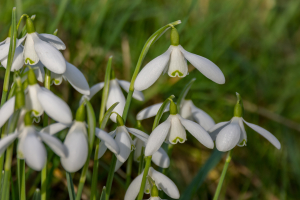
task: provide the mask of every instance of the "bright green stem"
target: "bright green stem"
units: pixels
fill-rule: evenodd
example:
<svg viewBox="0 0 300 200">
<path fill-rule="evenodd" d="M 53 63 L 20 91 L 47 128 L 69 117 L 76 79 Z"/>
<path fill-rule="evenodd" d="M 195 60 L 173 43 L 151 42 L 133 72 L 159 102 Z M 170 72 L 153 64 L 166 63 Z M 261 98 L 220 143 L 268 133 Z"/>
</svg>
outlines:
<svg viewBox="0 0 300 200">
<path fill-rule="evenodd" d="M 66 172 L 67 184 L 69 195 L 69 199 L 71 200 L 75 200 L 76 196 L 75 198 L 75 193 L 74 189 L 73 182 L 71 174 L 72 173 Z"/>
<path fill-rule="evenodd" d="M 106 184 L 106 200 L 109 200 L 110 194 L 111 189 L 114 175 L 116 163 L 117 162 L 117 158 L 113 153 L 113 156 L 111 162 L 108 176 Z"/>
<path fill-rule="evenodd" d="M 2 184 L 1 179 L 2 181 L 2 175 L 3 175 L 2 173 L 4 165 L 4 160 L 5 156 L 4 156 L 5 154 L 3 153 L 0 157 L 0 188 L 2 188 Z M 4 124 L 4 127 L 3 125 L 1 132 L 2 130 L 1 138 L 5 137 L 7 132 L 7 124 L 8 123 Z"/>
<path fill-rule="evenodd" d="M 224 180 L 228 167 L 231 160 L 231 150 L 230 150 L 227 155 L 226 161 L 224 165 L 222 173 L 217 187 L 213 200 L 218 200 L 218 199 L 222 186 Z"/>
<path fill-rule="evenodd" d="M 26 194 L 25 177 L 25 160 L 23 159 L 19 159 L 17 160 L 18 176 L 18 181 L 19 195 L 19 199 L 22 200 L 26 200 Z"/>
<path fill-rule="evenodd" d="M 131 152 L 129 156 L 127 161 L 126 176 L 126 189 L 128 188 L 131 182 L 132 167 L 133 157 L 133 153 L 135 152 Z"/>
<path fill-rule="evenodd" d="M 17 30 L 18 30 L 20 25 L 23 18 L 25 17 L 29 18 L 30 17 L 26 14 L 23 14 L 20 18 L 18 23 L 17 26 Z"/>
<path fill-rule="evenodd" d="M 144 166 L 144 153 L 145 147 L 142 147 L 141 151 L 140 162 L 139 163 L 138 174 L 141 174 L 143 170 Z"/>
<path fill-rule="evenodd" d="M 96 188 L 97 184 L 98 170 L 99 163 L 98 154 L 100 141 L 97 137 L 96 140 L 95 153 L 94 157 L 93 174 L 92 179 L 91 192 L 92 190 L 91 195 L 91 200 L 96 200 Z"/>
<path fill-rule="evenodd" d="M 126 122 L 126 121 L 130 105 L 132 98 L 133 92 L 134 91 L 130 89 L 127 96 L 126 102 L 123 113 L 122 117 L 124 122 L 125 124 Z"/>
<path fill-rule="evenodd" d="M 168 145 L 168 149 L 167 153 L 171 161 L 171 157 L 174 145 L 170 144 Z M 167 172 L 169 168 L 164 168 L 162 172 L 163 174 L 167 175 Z"/>
<path fill-rule="evenodd" d="M 145 168 L 144 170 L 143 177 L 142 181 L 141 186 L 137 200 L 142 200 L 144 195 L 144 191 L 148 174 L 149 170 L 151 166 L 151 162 L 152 156 L 147 156 L 145 160 L 146 160 Z"/>
<path fill-rule="evenodd" d="M 6 151 L 6 157 L 4 170 L 4 179 L 2 189 L 1 199 L 9 199 L 9 193 L 11 174 L 11 164 L 13 152 L 13 145 L 14 144 L 10 145 Z"/>
<path fill-rule="evenodd" d="M 81 174 L 78 188 L 76 196 L 76 200 L 80 200 L 81 198 L 82 193 L 86 178 L 86 173 L 88 169 L 89 160 L 88 158 L 82 170 Z"/>
</svg>

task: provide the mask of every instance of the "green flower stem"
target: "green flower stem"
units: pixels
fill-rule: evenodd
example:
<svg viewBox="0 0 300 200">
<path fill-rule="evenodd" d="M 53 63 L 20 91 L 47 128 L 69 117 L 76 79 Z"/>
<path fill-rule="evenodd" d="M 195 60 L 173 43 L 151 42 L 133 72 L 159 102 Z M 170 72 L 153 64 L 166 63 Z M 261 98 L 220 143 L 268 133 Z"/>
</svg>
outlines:
<svg viewBox="0 0 300 200">
<path fill-rule="evenodd" d="M 23 18 L 25 17 L 29 18 L 30 17 L 26 14 L 23 14 L 20 18 L 18 23 L 17 26 L 17 30 L 18 30 L 20 25 Z"/>
<path fill-rule="evenodd" d="M 140 162 L 139 163 L 138 174 L 141 174 L 143 170 L 144 166 L 144 153 L 145 147 L 142 147 L 141 151 Z"/>
<path fill-rule="evenodd" d="M 231 160 L 231 150 L 230 150 L 227 155 L 226 161 L 224 165 L 222 173 L 217 187 L 213 200 L 218 200 L 218 199 L 222 186 L 224 180 L 228 167 Z"/>
<path fill-rule="evenodd" d="M 126 189 L 128 188 L 131 182 L 132 166 L 133 158 L 133 154 L 134 152 L 132 151 L 129 156 L 127 160 L 126 175 Z"/>
<path fill-rule="evenodd" d="M 149 156 L 145 158 L 146 162 L 144 171 L 143 176 L 143 177 L 142 181 L 141 186 L 137 200 L 142 200 L 144 195 L 144 191 L 148 174 L 148 172 L 151 166 L 151 162 L 152 156 Z"/>
<path fill-rule="evenodd" d="M 23 159 L 17 159 L 18 176 L 18 181 L 19 195 L 19 199 L 22 200 L 26 200 L 26 189 L 25 182 L 26 184 L 25 179 L 25 160 Z"/>
<path fill-rule="evenodd" d="M 112 187 L 112 183 L 114 175 L 115 167 L 117 160 L 117 156 L 116 158 L 115 154 L 113 154 L 111 162 L 108 176 L 106 184 L 106 200 L 109 200 L 111 188 Z"/>
<path fill-rule="evenodd" d="M 174 145 L 170 144 L 168 145 L 168 149 L 167 153 L 171 161 L 171 157 Z M 167 175 L 167 172 L 169 168 L 164 168 L 162 172 L 163 174 Z"/>
<path fill-rule="evenodd" d="M 82 193 L 86 178 L 86 173 L 88 169 L 89 160 L 88 158 L 82 170 L 81 174 L 78 188 L 76 198 L 76 200 L 80 200 L 81 198 Z"/>
<path fill-rule="evenodd" d="M 2 181 L 2 175 L 3 175 L 2 173 L 4 165 L 4 157 L 5 159 L 4 152 L 0 157 L 0 173 L 1 171 L 0 176 L 0 188 L 2 188 L 2 184 L 1 179 Z M 6 122 L 2 128 L 1 138 L 5 137 L 7 132 L 7 124 Z"/>
<path fill-rule="evenodd" d="M 73 183 L 72 177 L 70 172 L 66 172 L 67 184 L 69 195 L 69 199 L 71 200 L 75 200 L 76 196 L 75 198 L 75 193 Z"/>
</svg>

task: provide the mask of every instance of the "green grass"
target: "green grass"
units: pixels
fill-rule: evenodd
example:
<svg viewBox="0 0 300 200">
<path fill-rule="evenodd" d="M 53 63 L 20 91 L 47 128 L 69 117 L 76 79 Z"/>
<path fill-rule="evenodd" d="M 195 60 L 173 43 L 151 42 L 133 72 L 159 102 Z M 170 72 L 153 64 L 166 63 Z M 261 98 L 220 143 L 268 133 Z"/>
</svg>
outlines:
<svg viewBox="0 0 300 200">
<path fill-rule="evenodd" d="M 240 93 L 244 100 L 267 110 L 268 114 L 262 109 L 257 111 L 249 106 L 245 106 L 245 119 L 269 130 L 281 141 L 282 149 L 278 150 L 255 132 L 246 127 L 248 138 L 247 146 L 242 148 L 236 147 L 233 151 L 231 163 L 219 199 L 297 199 L 300 195 L 299 189 L 300 185 L 299 124 L 297 132 L 297 124 L 300 120 L 300 78 L 300 40 L 299 11 L 300 1 L 296 0 L 279 1 L 271 0 L 255 0 L 251 1 L 229 0 L 150 1 L 84 0 L 47 0 L 43 1 L 33 0 L 18 0 L 14 1 L 0 0 L 0 35 L 1 41 L 6 38 L 11 18 L 11 8 L 17 5 L 17 13 L 36 14 L 35 22 L 37 31 L 51 33 L 58 27 L 58 36 L 66 43 L 67 48 L 63 53 L 66 59 L 75 65 L 85 74 L 90 86 L 104 80 L 105 67 L 109 56 L 113 55 L 113 66 L 117 78 L 129 80 L 144 43 L 151 34 L 165 24 L 180 19 L 183 23 L 178 26 L 181 44 L 186 50 L 203 56 L 210 59 L 220 67 L 226 78 L 226 85 L 218 85 L 209 80 L 196 70 L 191 71 L 189 77 L 182 79 L 173 79 L 164 74 L 154 86 L 144 92 L 147 101 L 143 104 L 134 100 L 128 118 L 128 125 L 135 126 L 135 114 L 144 107 L 163 100 L 172 94 L 178 96 L 186 83 L 194 77 L 197 78 L 191 89 L 193 101 L 196 105 L 209 113 L 217 122 L 228 120 L 232 117 L 233 105 L 232 99 L 236 91 Z M 187 143 L 175 146 L 169 175 L 180 188 L 181 194 L 212 152 L 190 138 Z M 67 199 L 68 192 L 64 182 L 64 173 L 57 156 L 49 155 L 53 157 L 49 172 L 56 174 L 49 181 L 49 199 Z M 194 199 L 212 199 L 225 158 L 215 167 L 195 194 Z M 65 81 L 61 86 L 52 89 L 64 98 L 74 110 L 77 108 L 80 95 Z M 145 59 L 143 66 L 152 59 L 165 51 L 170 44 L 168 32 L 153 45 Z M 107 172 L 111 154 L 107 153 L 100 161 L 98 190 L 100 194 L 107 177 Z M 112 187 L 113 199 L 121 199 L 124 195 L 124 165 Z M 31 198 L 39 179 L 39 173 L 28 170 L 27 175 L 27 193 Z M 98 117 L 100 104 L 100 94 L 91 101 Z M 88 173 L 84 194 L 89 195 L 91 177 Z M 153 119 L 143 124 L 149 133 Z M 277 115 L 296 122 L 296 126 L 281 119 Z M 78 186 L 79 172 L 73 178 L 74 184 Z M 134 175 L 136 175 L 138 164 L 134 163 Z M 3 67 L 0 71 L 1 77 L 5 77 Z"/>
</svg>

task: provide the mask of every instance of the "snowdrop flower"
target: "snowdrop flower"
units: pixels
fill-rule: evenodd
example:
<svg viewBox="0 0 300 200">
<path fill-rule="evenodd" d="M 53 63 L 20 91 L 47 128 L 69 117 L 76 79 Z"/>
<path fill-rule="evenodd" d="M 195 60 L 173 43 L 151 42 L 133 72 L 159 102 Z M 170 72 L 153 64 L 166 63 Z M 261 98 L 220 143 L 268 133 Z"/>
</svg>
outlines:
<svg viewBox="0 0 300 200">
<path fill-rule="evenodd" d="M 162 190 L 170 197 L 174 199 L 179 199 L 180 196 L 179 191 L 177 187 L 174 183 L 173 181 L 163 174 L 155 170 L 151 167 L 150 166 L 146 182 L 145 193 L 148 194 L 151 192 L 152 199 L 155 200 L 160 199 L 158 196 L 158 191 L 154 192 L 153 187 L 155 190 L 156 186 L 158 190 Z M 134 200 L 138 195 L 140 189 L 143 176 L 143 171 L 141 174 L 134 179 L 128 188 L 126 192 L 124 200 Z M 152 198 L 155 197 L 157 198 Z"/>
<path fill-rule="evenodd" d="M 36 79 L 35 74 L 31 68 L 28 72 L 28 85 L 26 97 L 26 106 L 27 110 L 32 111 L 33 115 L 37 117 L 41 116 L 42 115 L 44 111 L 53 119 L 62 123 L 69 124 L 72 122 L 72 115 L 71 111 L 69 107 L 65 102 L 50 91 L 47 89 L 39 86 Z"/>
<path fill-rule="evenodd" d="M 238 99 L 234 109 L 234 117 L 229 121 L 225 122 L 221 122 L 212 127 L 209 131 L 212 137 L 216 142 L 216 146 L 219 151 L 223 151 L 225 152 L 233 149 L 236 145 L 241 147 L 246 145 L 247 140 L 247 136 L 243 122 L 247 125 L 252 129 L 264 137 L 278 149 L 280 149 L 281 145 L 277 138 L 272 134 L 268 131 L 261 127 L 254 124 L 248 122 L 243 119 L 243 106 L 241 96 L 236 92 Z"/>
<path fill-rule="evenodd" d="M 108 99 L 107 98 L 106 108 L 108 109 L 114 104 L 119 101 L 119 104 L 112 110 L 122 116 L 126 101 L 125 97 L 121 89 L 121 87 L 127 92 L 129 92 L 130 82 L 122 80 L 119 80 L 113 77 L 110 81 Z M 81 103 L 85 98 L 89 100 L 104 87 L 104 82 L 102 82 L 95 85 L 90 88 L 90 95 L 84 95 L 81 99 Z M 135 90 L 134 89 L 133 98 L 140 101 L 144 101 L 144 96 L 142 92 Z M 113 113 L 110 118 L 112 121 L 116 122 L 116 117 L 118 116 L 114 113 Z"/>
<path fill-rule="evenodd" d="M 198 124 L 189 120 L 182 118 L 177 112 L 177 107 L 175 103 L 171 100 L 170 107 L 170 114 L 167 120 L 156 127 L 150 135 L 145 150 L 145 156 L 153 155 L 157 151 L 164 141 L 166 141 L 172 144 L 180 143 L 184 143 L 186 140 L 186 129 L 201 143 L 205 146 L 212 149 L 215 146 L 209 134 Z"/>
<path fill-rule="evenodd" d="M 41 61 L 46 68 L 55 73 L 60 74 L 64 73 L 66 70 L 66 64 L 65 60 L 63 56 L 58 50 L 64 50 L 66 47 L 64 43 L 56 36 L 51 34 L 38 34 L 35 30 L 32 20 L 29 18 L 27 18 L 26 23 L 27 32 L 26 39 L 24 47 L 24 59 L 26 64 L 34 65 Z"/>
<path fill-rule="evenodd" d="M 19 139 L 17 150 L 18 158 L 25 159 L 25 161 L 29 167 L 37 171 L 42 170 L 46 162 L 47 158 L 47 152 L 42 142 L 46 143 L 58 156 L 63 157 L 67 156 L 67 152 L 66 147 L 62 144 L 60 140 L 54 137 L 49 134 L 37 131 L 33 125 L 32 127 L 32 121 L 30 112 L 27 112 L 24 117 L 25 121 L 25 126 L 22 130 L 18 131 L 17 130 L 13 133 L 9 134 L 0 141 L 0 156 L 4 152 L 9 145 L 13 143 L 15 139 Z"/>
<path fill-rule="evenodd" d="M 134 88 L 140 91 L 144 90 L 150 87 L 159 77 L 163 73 L 168 72 L 169 77 L 185 77 L 188 73 L 187 60 L 195 67 L 205 76 L 215 82 L 219 84 L 225 84 L 225 78 L 222 72 L 214 63 L 209 60 L 205 58 L 189 52 L 184 49 L 179 43 L 179 36 L 177 30 L 174 28 L 172 28 L 171 35 L 171 45 L 167 51 L 154 59 L 145 66 L 138 75 L 135 82 Z"/>
</svg>

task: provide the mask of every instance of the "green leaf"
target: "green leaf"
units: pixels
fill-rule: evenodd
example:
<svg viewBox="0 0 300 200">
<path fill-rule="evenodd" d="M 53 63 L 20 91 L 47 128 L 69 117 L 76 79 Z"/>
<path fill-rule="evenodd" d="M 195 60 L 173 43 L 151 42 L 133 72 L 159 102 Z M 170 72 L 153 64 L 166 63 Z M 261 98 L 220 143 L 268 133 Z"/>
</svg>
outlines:
<svg viewBox="0 0 300 200">
<path fill-rule="evenodd" d="M 184 100 L 192 85 L 196 79 L 197 78 L 193 78 L 193 79 L 188 82 L 188 83 L 184 88 L 179 96 L 178 100 L 177 101 L 177 110 L 179 114 L 180 112 L 181 104 L 183 100 Z"/>
<path fill-rule="evenodd" d="M 154 121 L 152 129 L 153 130 L 157 127 L 162 116 L 166 107 L 168 106 L 170 102 L 170 101 L 176 96 L 172 95 L 164 101 L 157 114 Z"/>
<path fill-rule="evenodd" d="M 73 183 L 71 173 L 67 172 L 66 171 L 67 184 L 69 195 L 69 199 L 71 200 L 75 200 L 75 192 Z"/>
<path fill-rule="evenodd" d="M 89 143 L 89 155 L 91 154 L 93 146 L 95 134 L 96 122 L 96 120 L 95 113 L 91 104 L 89 101 L 86 101 L 87 117 L 88 127 Z"/>
<path fill-rule="evenodd" d="M 183 193 L 180 198 L 180 200 L 192 199 L 193 196 L 200 187 L 201 186 L 210 170 L 214 168 L 220 161 L 222 157 L 223 153 L 224 152 L 221 152 L 216 149 L 215 149 L 211 155 L 203 166 L 198 172 L 197 174 L 189 185 Z"/>
<path fill-rule="evenodd" d="M 100 128 L 103 129 L 104 129 L 108 120 L 112 113 L 114 108 L 120 103 L 118 102 L 117 102 L 111 106 L 107 111 L 104 116 L 102 121 L 101 124 Z"/>
<path fill-rule="evenodd" d="M 36 189 L 36 191 L 34 193 L 32 200 L 41 200 L 41 194 L 39 189 Z"/>
<path fill-rule="evenodd" d="M 100 200 L 105 200 L 106 196 L 106 188 L 104 185 L 100 198 Z"/>
</svg>

